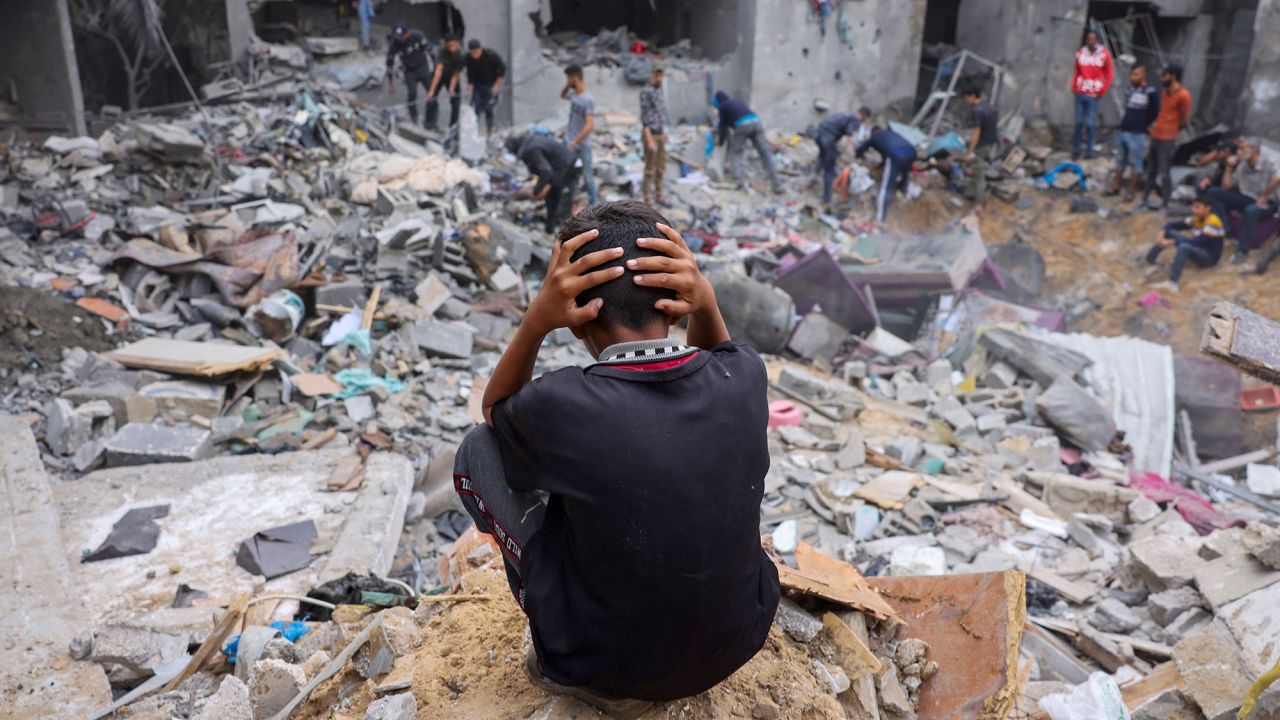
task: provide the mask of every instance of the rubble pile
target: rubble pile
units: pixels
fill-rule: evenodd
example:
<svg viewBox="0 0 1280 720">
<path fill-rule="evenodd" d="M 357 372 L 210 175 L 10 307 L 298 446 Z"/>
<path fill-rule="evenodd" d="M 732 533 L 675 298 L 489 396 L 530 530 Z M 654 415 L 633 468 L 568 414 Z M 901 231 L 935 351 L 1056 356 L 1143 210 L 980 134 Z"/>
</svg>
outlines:
<svg viewBox="0 0 1280 720">
<path fill-rule="evenodd" d="M 499 145 L 467 160 L 451 156 L 434 135 L 368 111 L 339 90 L 307 81 L 274 101 L 250 87 L 205 88 L 218 102 L 172 114 L 126 118 L 93 137 L 8 145 L 0 169 L 0 358 L 4 474 L 34 487 L 9 499 L 9 516 L 44 518 L 12 560 L 14 576 L 46 578 L 27 604 L 53 612 L 26 675 L 3 688 L 9 705 L 48 715 L 46 666 L 68 671 L 81 717 L 128 706 L 129 717 L 260 718 L 289 716 L 399 718 L 522 693 L 523 622 L 501 579 L 499 553 L 458 509 L 449 476 L 454 447 L 479 422 L 482 391 L 544 271 L 551 241 L 532 229 L 539 204 L 514 198 L 528 175 Z M 761 526 L 786 594 L 766 651 L 723 686 L 690 701 L 708 716 L 878 718 L 1048 716 L 1094 687 L 1122 694 L 1133 718 L 1222 717 L 1240 707 L 1251 681 L 1277 662 L 1274 631 L 1280 624 L 1280 483 L 1273 449 L 1202 463 L 1178 407 L 1171 349 L 1132 338 L 1066 334 L 1069 322 L 1090 309 L 1083 295 L 1041 296 L 1044 262 L 1027 244 L 988 246 L 971 218 L 929 235 L 909 235 L 763 194 L 763 177 L 725 183 L 715 172 L 704 126 L 672 128 L 671 218 L 711 277 L 732 334 L 762 350 L 770 371 L 770 467 Z M 605 113 L 596 127 L 596 178 L 606 199 L 634 194 L 643 166 L 635 117 Z M 773 137 L 789 197 L 800 197 L 816 151 L 799 137 Z M 563 46 L 579 62 L 622 62 L 626 30 Z M 592 360 L 567 330 L 550 336 L 535 373 Z M 1033 189 L 1051 155 L 1027 151 L 1004 170 Z M 914 202 L 954 205 L 943 174 L 916 177 Z M 453 640 L 501 677 L 483 680 L 458 670 Z M 874 182 L 861 166 L 843 180 L 855 205 Z M 521 718 L 553 701 L 536 694 L 522 701 Z M 768 693 L 751 686 L 750 673 L 771 673 Z M 292 55 L 265 46 L 256 52 L 288 65 Z M 1274 711 L 1274 691 L 1261 696 L 1257 718 Z M 498 629 L 476 641 L 486 616 Z"/>
</svg>

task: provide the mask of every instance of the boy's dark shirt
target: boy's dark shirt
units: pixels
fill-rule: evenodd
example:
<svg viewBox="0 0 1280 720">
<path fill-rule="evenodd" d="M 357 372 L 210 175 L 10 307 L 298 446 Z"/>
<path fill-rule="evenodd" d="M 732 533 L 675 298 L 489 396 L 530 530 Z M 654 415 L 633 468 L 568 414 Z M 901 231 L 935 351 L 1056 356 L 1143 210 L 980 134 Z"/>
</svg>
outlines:
<svg viewBox="0 0 1280 720">
<path fill-rule="evenodd" d="M 978 127 L 980 132 L 977 147 L 985 147 L 996 144 L 998 138 L 997 133 L 998 111 L 990 102 L 982 101 L 972 108 L 970 114 L 972 127 Z"/>
<path fill-rule="evenodd" d="M 518 491 L 541 489 L 551 492 L 543 527 L 524 550 L 525 605 L 542 669 L 554 682 L 642 700 L 667 700 L 693 695 L 714 686 L 751 658 L 765 642 L 780 598 L 777 571 L 760 546 L 759 511 L 768 466 L 766 375 L 760 356 L 744 345 L 725 343 L 676 367 L 662 370 L 629 370 L 598 365 L 550 372 L 494 406 L 492 414 L 509 486 Z"/>
</svg>

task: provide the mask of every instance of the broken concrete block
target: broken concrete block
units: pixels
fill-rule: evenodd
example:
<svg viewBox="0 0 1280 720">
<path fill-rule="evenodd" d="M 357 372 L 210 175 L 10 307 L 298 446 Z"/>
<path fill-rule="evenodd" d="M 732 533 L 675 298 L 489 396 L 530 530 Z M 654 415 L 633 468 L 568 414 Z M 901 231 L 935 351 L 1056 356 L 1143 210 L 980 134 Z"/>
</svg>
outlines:
<svg viewBox="0 0 1280 720">
<path fill-rule="evenodd" d="M 321 650 L 316 650 L 309 655 L 306 660 L 301 664 L 306 677 L 310 680 L 333 659 L 328 652 Z"/>
<path fill-rule="evenodd" d="M 432 319 L 418 321 L 412 327 L 412 336 L 416 344 L 430 355 L 451 358 L 466 359 L 471 357 L 475 335 L 469 328 Z"/>
<path fill-rule="evenodd" d="M 1197 587 L 1211 609 L 1218 611 L 1226 604 L 1260 589 L 1280 582 L 1280 570 L 1274 570 L 1264 565 L 1248 554 L 1240 554 L 1222 556 L 1214 560 L 1197 564 L 1194 570 L 1194 577 Z"/>
<path fill-rule="evenodd" d="M 947 411 L 941 415 L 942 419 L 946 421 L 952 428 L 958 432 L 976 428 L 976 422 L 973 416 L 966 410 L 962 408 L 956 408 Z"/>
<path fill-rule="evenodd" d="M 972 527 L 958 523 L 946 526 L 934 537 L 946 554 L 949 565 L 954 565 L 971 562 L 986 546 L 990 545 L 990 540 Z"/>
<path fill-rule="evenodd" d="M 209 419 L 220 416 L 225 397 L 226 389 L 224 385 L 186 380 L 173 380 L 151 383 L 139 388 L 137 395 L 153 404 L 153 417 L 158 416 L 171 424 L 186 422 L 196 415 Z M 149 418 L 142 422 L 151 422 Z"/>
<path fill-rule="evenodd" d="M 134 684 L 153 675 L 155 669 L 164 664 L 176 661 L 186 654 L 189 639 L 186 633 L 169 633 L 126 624 L 107 624 L 93 630 L 92 650 L 85 660 L 103 665 L 112 684 Z"/>
<path fill-rule="evenodd" d="M 492 289 L 498 292 L 504 293 L 509 292 L 518 288 L 521 282 L 520 276 L 508 265 L 504 263 L 496 269 L 489 279 L 489 284 Z"/>
<path fill-rule="evenodd" d="M 879 702 L 881 706 L 892 713 L 899 715 L 909 715 L 914 713 L 914 709 L 905 690 L 900 681 L 897 674 L 897 668 L 888 663 L 886 668 L 877 676 L 876 681 L 879 692 Z"/>
<path fill-rule="evenodd" d="M 87 417 L 76 412 L 76 408 L 69 402 L 61 398 L 55 398 L 45 406 L 46 426 L 45 439 L 51 450 L 58 455 L 66 455 L 74 451 L 89 440 L 92 430 L 92 421 Z"/>
<path fill-rule="evenodd" d="M 104 443 L 100 440 L 92 440 L 78 447 L 72 459 L 73 465 L 77 471 L 82 473 L 90 471 L 100 465 L 104 458 Z"/>
<path fill-rule="evenodd" d="M 919 461 L 922 453 L 922 443 L 918 437 L 911 435 L 896 437 L 887 443 L 885 449 L 885 454 L 898 459 L 903 465 L 914 468 Z"/>
<path fill-rule="evenodd" d="M 1199 720 L 1203 717 L 1194 703 L 1180 690 L 1176 688 L 1169 688 L 1131 711 L 1131 720 Z"/>
<path fill-rule="evenodd" d="M 1251 678 L 1267 671 L 1280 660 L 1280 647 L 1276 630 L 1280 627 L 1280 582 L 1267 587 L 1253 592 L 1221 608 L 1218 617 L 1230 630 L 1241 647 L 1244 658 L 1251 671 Z"/>
<path fill-rule="evenodd" d="M 848 438 L 845 443 L 837 453 L 835 460 L 837 468 L 845 470 L 862 466 L 866 461 L 866 453 L 865 444 L 861 432 L 855 428 L 850 430 Z"/>
<path fill-rule="evenodd" d="M 1197 608 L 1193 608 L 1181 614 L 1168 625 L 1164 630 L 1163 636 L 1166 643 L 1171 645 L 1199 630 L 1204 624 L 1212 620 L 1213 616 L 1203 609 Z"/>
<path fill-rule="evenodd" d="M 1142 620 L 1134 611 L 1122 602 L 1114 598 L 1107 598 L 1099 603 L 1094 607 L 1089 619 L 1090 624 L 1103 632 L 1120 633 L 1127 633 L 1137 628 L 1142 624 Z"/>
<path fill-rule="evenodd" d="M 349 308 L 353 306 L 363 308 L 367 300 L 368 294 L 365 284 L 359 280 L 351 280 L 338 283 L 333 283 L 316 287 L 315 292 L 315 302 L 319 305 L 329 305 Z"/>
<path fill-rule="evenodd" d="M 950 361 L 946 359 L 938 359 L 928 365 L 924 370 L 925 382 L 929 387 L 936 390 L 940 387 L 950 387 L 953 369 Z"/>
<path fill-rule="evenodd" d="M 369 705 L 365 714 L 365 720 L 413 720 L 417 709 L 416 697 L 410 692 L 405 692 L 380 698 Z"/>
<path fill-rule="evenodd" d="M 1204 564 L 1195 553 L 1195 546 L 1182 537 L 1165 537 L 1155 535 L 1132 542 L 1127 549 L 1127 558 L 1131 569 L 1150 591 L 1157 592 L 1190 585 L 1193 581 L 1197 566 Z"/>
<path fill-rule="evenodd" d="M 1059 473 L 1064 471 L 1064 467 L 1061 461 L 1061 445 L 1057 435 L 1034 439 L 1027 454 L 1027 460 L 1032 469 L 1038 472 L 1046 472 Z"/>
<path fill-rule="evenodd" d="M 1243 537 L 1244 548 L 1247 552 L 1264 565 L 1272 569 L 1280 570 L 1280 530 L 1260 523 L 1251 523 L 1245 530 Z"/>
<path fill-rule="evenodd" d="M 839 407 L 842 418 L 852 417 L 854 411 L 862 409 L 863 405 L 855 393 L 852 387 L 844 383 L 824 379 L 794 367 L 783 367 L 779 376 L 778 385 L 806 399 L 821 404 L 831 404 Z"/>
<path fill-rule="evenodd" d="M 1002 361 L 996 360 L 982 376 L 978 383 L 983 387 L 994 389 L 1005 389 L 1013 387 L 1019 374 L 1013 367 Z"/>
<path fill-rule="evenodd" d="M 930 387 L 922 383 L 911 381 L 897 384 L 896 395 L 896 400 L 902 403 L 911 405 L 922 406 L 926 405 L 930 400 Z"/>
<path fill-rule="evenodd" d="M 1144 523 L 1153 519 L 1159 515 L 1161 511 L 1159 505 L 1144 496 L 1140 496 L 1129 503 L 1127 510 L 1130 522 L 1135 523 Z"/>
<path fill-rule="evenodd" d="M 980 432 L 988 432 L 994 430 L 1005 428 L 1008 422 L 1002 413 L 991 413 L 977 418 L 977 427 Z"/>
<path fill-rule="evenodd" d="M 255 663 L 251 671 L 248 686 L 255 720 L 264 720 L 273 716 L 283 709 L 299 692 L 306 683 L 306 677 L 301 667 L 276 659 L 265 659 Z"/>
<path fill-rule="evenodd" d="M 823 628 L 823 623 L 793 601 L 787 598 L 781 598 L 774 621 L 787 635 L 797 642 L 808 643 L 812 641 Z"/>
<path fill-rule="evenodd" d="M 1249 491 L 1260 496 L 1270 498 L 1280 498 L 1280 466 L 1256 464 L 1250 463 L 1246 469 L 1246 481 Z"/>
<path fill-rule="evenodd" d="M 374 417 L 376 415 L 373 401 L 371 397 L 367 395 L 359 395 L 344 399 L 344 406 L 349 417 L 356 423 L 362 423 Z"/>
<path fill-rule="evenodd" d="M 179 163 L 198 160 L 204 153 L 204 141 L 192 132 L 174 124 L 164 123 L 136 123 L 134 127 L 138 135 L 140 147 L 148 151 L 169 163 Z"/>
<path fill-rule="evenodd" d="M 156 463 L 187 462 L 207 458 L 212 454 L 211 433 L 203 428 L 188 426 L 169 427 L 160 425 L 130 423 L 121 428 L 105 442 L 106 464 L 111 467 Z"/>
<path fill-rule="evenodd" d="M 1203 630 L 1178 642 L 1173 648 L 1172 655 L 1180 675 L 1186 684 L 1186 692 L 1195 702 L 1208 720 L 1227 720 L 1234 717 L 1251 682 L 1252 674 L 1235 639 L 1222 623 L 1214 621 Z"/>
<path fill-rule="evenodd" d="M 1079 385 L 1069 378 L 1060 378 L 1036 398 L 1035 407 L 1047 423 L 1061 432 L 1080 447 L 1088 451 L 1099 451 L 1105 449 L 1115 434 L 1114 421 L 1110 411 Z"/>
<path fill-rule="evenodd" d="M 199 706 L 192 720 L 254 720 L 254 716 L 248 688 L 244 683 L 233 675 L 226 675 L 215 693 L 207 698 Z"/>
<path fill-rule="evenodd" d="M 1123 523 L 1127 521 L 1127 505 L 1140 495 L 1134 490 L 1116 485 L 1108 481 L 1088 480 L 1067 474 L 1034 472 L 1025 474 L 1026 478 L 1044 488 L 1042 500 L 1051 508 L 1065 517 L 1074 513 L 1081 513 L 1102 515 L 1114 522 Z"/>
<path fill-rule="evenodd" d="M 891 553 L 889 572 L 889 576 L 933 576 L 946 574 L 947 570 L 946 556 L 942 548 L 933 546 L 908 545 L 895 548 Z"/>
<path fill-rule="evenodd" d="M 1198 592 L 1190 587 L 1180 587 L 1150 594 L 1147 600 L 1147 608 L 1152 618 L 1162 627 L 1166 627 L 1184 613 L 1194 608 L 1203 607 L 1203 600 Z"/>
<path fill-rule="evenodd" d="M 416 304 L 429 315 L 434 315 L 446 301 L 452 297 L 452 292 L 434 271 L 419 282 L 415 288 Z"/>
<path fill-rule="evenodd" d="M 813 660 L 810 667 L 811 672 L 821 685 L 827 689 L 831 694 L 837 695 L 849 689 L 852 683 L 843 668 L 837 665 L 828 665 L 819 660 Z"/>
</svg>

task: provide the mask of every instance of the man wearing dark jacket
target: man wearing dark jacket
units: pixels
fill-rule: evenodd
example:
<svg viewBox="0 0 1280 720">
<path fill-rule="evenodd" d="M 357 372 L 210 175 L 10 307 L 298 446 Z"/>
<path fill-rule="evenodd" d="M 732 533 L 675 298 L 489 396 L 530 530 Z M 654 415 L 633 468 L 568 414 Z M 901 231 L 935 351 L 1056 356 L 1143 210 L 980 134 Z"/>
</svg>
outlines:
<svg viewBox="0 0 1280 720">
<path fill-rule="evenodd" d="M 769 144 L 762 121 L 748 106 L 745 102 L 732 98 L 722 91 L 717 91 L 711 104 L 719 110 L 718 142 L 722 145 L 728 143 L 728 156 L 731 176 L 736 180 L 742 180 L 742 159 L 747 141 L 752 143 L 759 155 L 770 180 L 773 193 L 777 194 L 782 191 L 781 183 L 773 161 L 772 150 Z"/>
<path fill-rule="evenodd" d="M 506 139 L 505 146 L 507 150 L 517 156 L 538 179 L 531 191 L 523 191 L 523 196 L 537 200 L 544 200 L 546 211 L 545 230 L 552 233 L 570 215 L 574 190 L 580 177 L 581 164 L 574 151 L 561 141 L 550 135 L 537 133 L 516 133 Z"/>
<path fill-rule="evenodd" d="M 468 81 L 470 100 L 478 116 L 483 115 L 486 123 L 486 133 L 491 135 L 494 121 L 494 112 L 507 70 L 505 62 L 496 52 L 488 48 L 484 48 L 478 40 L 473 39 L 468 42 L 468 51 L 465 63 Z"/>
<path fill-rule="evenodd" d="M 876 221 L 884 222 L 894 192 L 899 189 L 905 190 L 908 184 L 912 167 L 917 158 L 915 150 L 911 143 L 902 136 L 891 130 L 874 127 L 868 139 L 856 149 L 856 157 L 861 158 L 870 149 L 875 149 L 882 159 L 883 178 L 877 200 Z"/>
<path fill-rule="evenodd" d="M 433 67 L 429 54 L 429 42 L 419 30 L 408 30 L 404 25 L 397 25 L 389 37 L 386 59 L 386 69 L 389 88 L 394 92 L 395 86 L 393 73 L 395 58 L 399 57 L 404 70 L 404 78 L 407 91 L 407 102 L 411 120 L 416 123 L 419 117 L 418 112 L 417 94 L 419 83 L 427 90 L 430 86 Z"/>
<path fill-rule="evenodd" d="M 814 134 L 814 139 L 819 149 L 818 165 L 823 175 L 823 187 L 822 202 L 824 206 L 829 205 L 832 199 L 832 188 L 837 173 L 836 169 L 839 151 L 838 147 L 841 139 L 846 136 L 852 136 L 857 132 L 861 124 L 857 115 L 853 113 L 836 113 L 821 123 Z"/>
<path fill-rule="evenodd" d="M 438 94 L 447 87 L 450 104 L 450 113 L 449 128 L 456 127 L 459 118 L 461 99 L 459 88 L 460 77 L 465 67 L 465 56 L 461 48 L 461 40 L 455 35 L 447 35 L 444 40 L 444 46 L 437 55 L 435 70 L 428 89 L 425 125 L 432 130 L 436 130 L 439 111 Z"/>
<path fill-rule="evenodd" d="M 1143 176 L 1143 161 L 1146 151 L 1149 132 L 1160 112 L 1160 91 L 1146 82 L 1145 67 L 1138 65 L 1130 70 L 1130 86 L 1125 91 L 1126 107 L 1117 136 L 1115 153 L 1116 167 L 1114 179 L 1111 187 L 1106 194 L 1111 195 L 1119 194 L 1123 183 L 1126 169 L 1130 170 L 1128 185 L 1123 200 L 1128 203 L 1134 199 L 1138 182 Z"/>
</svg>

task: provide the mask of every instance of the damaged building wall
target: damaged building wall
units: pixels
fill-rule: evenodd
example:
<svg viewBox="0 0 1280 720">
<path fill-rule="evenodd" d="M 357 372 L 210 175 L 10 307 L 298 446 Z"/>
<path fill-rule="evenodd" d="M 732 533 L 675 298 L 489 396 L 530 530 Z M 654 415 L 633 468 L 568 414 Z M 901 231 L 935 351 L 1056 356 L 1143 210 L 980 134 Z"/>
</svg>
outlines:
<svg viewBox="0 0 1280 720">
<path fill-rule="evenodd" d="M 48 130 L 76 134 L 85 134 L 84 109 L 66 0 L 12 0 L 6 4 L 6 22 L 0 24 L 0 46 L 5 49 L 0 55 L 0 77 L 4 84 L 4 94 L 0 101 L 0 115 L 7 114 L 3 107 L 10 102 L 15 105 L 15 118 L 22 126 L 37 130 Z"/>
<path fill-rule="evenodd" d="M 827 18 L 825 36 L 806 2 L 755 2 L 753 64 L 750 100 L 758 107 L 771 109 L 769 118 L 776 127 L 796 131 L 821 118 L 813 110 L 814 100 L 828 101 L 833 110 L 850 111 L 866 103 L 878 110 L 887 105 L 913 98 L 919 66 L 919 51 L 927 3 L 923 0 L 896 2 L 889 0 L 842 1 L 846 32 L 841 28 L 839 7 Z"/>
<path fill-rule="evenodd" d="M 1254 42 L 1249 61 L 1249 80 L 1244 92 L 1241 111 L 1242 125 L 1247 132 L 1280 141 L 1280 46 L 1273 42 Z M 1259 0 L 1254 27 L 1255 38 L 1280 38 L 1280 0 Z"/>
</svg>

